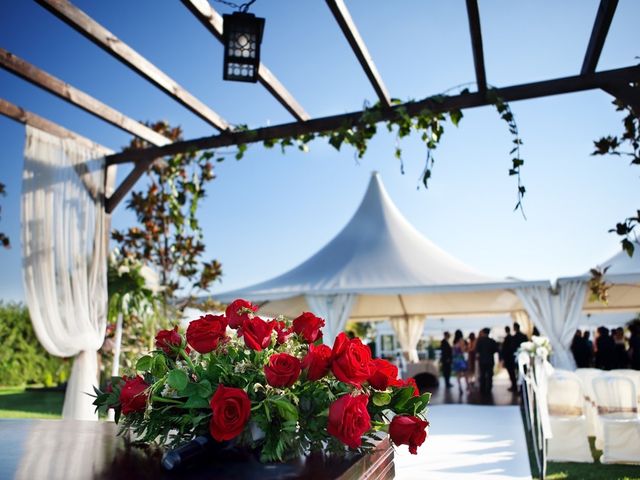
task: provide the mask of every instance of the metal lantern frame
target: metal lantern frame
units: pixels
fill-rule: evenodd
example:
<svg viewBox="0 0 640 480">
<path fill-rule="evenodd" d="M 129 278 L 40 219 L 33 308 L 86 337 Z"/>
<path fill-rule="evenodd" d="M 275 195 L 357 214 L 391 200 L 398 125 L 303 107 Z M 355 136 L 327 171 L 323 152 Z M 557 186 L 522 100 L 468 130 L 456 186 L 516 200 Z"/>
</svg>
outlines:
<svg viewBox="0 0 640 480">
<path fill-rule="evenodd" d="M 224 80 L 256 83 L 259 77 L 260 57 L 261 45 L 265 23 L 265 19 L 246 12 L 236 12 L 223 15 L 223 37 L 224 53 L 223 76 Z"/>
</svg>

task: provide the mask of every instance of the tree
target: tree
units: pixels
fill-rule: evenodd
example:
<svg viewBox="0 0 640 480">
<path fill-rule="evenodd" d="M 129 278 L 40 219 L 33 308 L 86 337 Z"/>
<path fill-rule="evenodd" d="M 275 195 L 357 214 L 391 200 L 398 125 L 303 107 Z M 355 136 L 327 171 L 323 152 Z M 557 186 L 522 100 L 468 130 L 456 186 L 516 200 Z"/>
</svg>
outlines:
<svg viewBox="0 0 640 480">
<path fill-rule="evenodd" d="M 222 273 L 221 264 L 216 260 L 203 260 L 205 249 L 202 232 L 197 216 L 198 205 L 206 194 L 206 184 L 215 178 L 211 161 L 213 152 L 189 152 L 157 160 L 148 171 L 146 188 L 132 192 L 126 207 L 135 213 L 137 224 L 123 231 L 116 230 L 112 231 L 112 239 L 117 242 L 123 255 L 148 264 L 159 272 L 162 289 L 163 312 L 166 317 L 169 306 L 182 310 L 193 302 L 197 292 L 206 290 Z M 165 122 L 157 122 L 149 126 L 173 141 L 182 140 L 182 133 L 179 127 L 172 128 Z M 144 140 L 134 139 L 128 148 L 133 149 L 144 148 L 148 146 Z"/>
</svg>

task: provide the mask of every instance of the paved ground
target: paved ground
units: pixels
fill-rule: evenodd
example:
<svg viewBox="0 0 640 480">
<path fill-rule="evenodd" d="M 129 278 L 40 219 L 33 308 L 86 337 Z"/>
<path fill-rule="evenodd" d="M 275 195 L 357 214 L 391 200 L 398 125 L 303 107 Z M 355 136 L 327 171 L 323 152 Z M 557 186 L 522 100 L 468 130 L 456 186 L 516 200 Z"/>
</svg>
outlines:
<svg viewBox="0 0 640 480">
<path fill-rule="evenodd" d="M 429 437 L 416 456 L 410 455 L 406 446 L 396 449 L 396 478 L 400 480 L 433 480 L 437 479 L 456 480 L 476 480 L 531 479 L 526 442 L 518 406 L 441 405 L 430 407 L 428 416 L 431 423 Z"/>
</svg>

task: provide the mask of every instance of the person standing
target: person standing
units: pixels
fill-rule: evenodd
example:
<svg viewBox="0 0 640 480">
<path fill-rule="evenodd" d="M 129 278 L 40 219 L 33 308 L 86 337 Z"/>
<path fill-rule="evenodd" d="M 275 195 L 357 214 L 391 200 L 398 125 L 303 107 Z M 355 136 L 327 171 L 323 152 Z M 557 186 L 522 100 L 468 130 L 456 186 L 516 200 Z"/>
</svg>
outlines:
<svg viewBox="0 0 640 480">
<path fill-rule="evenodd" d="M 466 344 L 461 330 L 456 330 L 454 337 L 453 344 L 452 367 L 454 373 L 457 379 L 460 395 L 463 391 L 462 384 L 462 379 L 464 376 L 467 389 L 468 391 L 468 385 L 467 370 L 468 366 L 464 356 L 466 349 Z"/>
<path fill-rule="evenodd" d="M 517 390 L 516 371 L 515 351 L 516 352 L 514 337 L 510 334 L 510 327 L 506 325 L 505 330 L 506 335 L 502 344 L 501 351 L 501 356 L 503 364 L 508 373 L 511 384 L 508 390 L 512 392 Z"/>
<path fill-rule="evenodd" d="M 447 389 L 452 387 L 450 382 L 452 363 L 452 348 L 449 342 L 450 334 L 448 331 L 445 331 L 443 339 L 440 346 L 441 355 L 440 357 L 442 372 L 445 381 L 445 385 Z"/>
<path fill-rule="evenodd" d="M 631 334 L 629 341 L 629 353 L 631 368 L 636 370 L 640 370 L 640 322 L 636 323 L 632 323 L 629 327 Z"/>
<path fill-rule="evenodd" d="M 470 332 L 468 339 L 468 345 L 467 349 L 468 357 L 467 380 L 471 389 L 475 391 L 476 385 L 476 336 L 474 332 Z"/>
<path fill-rule="evenodd" d="M 614 368 L 619 369 L 624 369 L 628 368 L 629 364 L 629 358 L 628 353 L 626 347 L 624 335 L 624 328 L 619 327 L 612 331 L 613 336 L 615 357 L 614 358 Z"/>
<path fill-rule="evenodd" d="M 595 367 L 601 369 L 606 370 L 610 370 L 614 367 L 615 361 L 615 344 L 612 338 L 609 334 L 609 329 L 603 326 L 598 328 L 598 336 L 596 340 Z"/>
<path fill-rule="evenodd" d="M 585 354 L 586 358 L 585 363 L 585 368 L 592 368 L 593 364 L 594 347 L 593 342 L 590 338 L 591 333 L 588 329 L 583 332 L 583 337 L 585 348 Z"/>
<path fill-rule="evenodd" d="M 493 370 L 495 363 L 494 356 L 498 351 L 498 343 L 489 336 L 490 332 L 490 328 L 484 328 L 480 333 L 479 337 L 476 343 L 476 354 L 478 361 L 480 380 L 480 393 L 487 394 L 491 393 L 492 388 Z"/>
</svg>

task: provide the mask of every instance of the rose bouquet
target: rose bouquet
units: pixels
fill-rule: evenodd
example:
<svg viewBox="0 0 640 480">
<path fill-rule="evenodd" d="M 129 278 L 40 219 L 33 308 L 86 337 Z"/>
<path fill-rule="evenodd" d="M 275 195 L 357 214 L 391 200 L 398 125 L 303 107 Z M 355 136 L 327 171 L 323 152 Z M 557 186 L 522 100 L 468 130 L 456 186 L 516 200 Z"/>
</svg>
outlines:
<svg viewBox="0 0 640 480">
<path fill-rule="evenodd" d="M 343 454 L 349 449 L 362 453 L 371 452 L 381 431 L 388 432 L 394 445 L 407 445 L 413 454 L 427 436 L 426 408 L 431 394 L 420 395 L 414 380 L 405 381 L 398 379 L 398 368 L 384 359 L 372 359 L 369 347 L 343 333 L 337 336 L 332 348 L 322 343 L 323 320 L 308 312 L 291 321 L 281 317 L 267 321 L 256 315 L 257 307 L 244 300 L 235 300 L 226 310 L 225 315 L 206 315 L 190 323 L 184 337 L 177 329 L 160 331 L 156 337 L 156 350 L 138 359 L 135 375 L 113 378 L 104 392 L 96 388 L 95 406 L 104 413 L 112 407 L 123 432 L 130 431 L 139 442 L 176 446 L 197 436 L 209 434 L 218 442 L 228 441 L 259 453 L 261 462 L 284 461 L 316 451 Z"/>
</svg>

